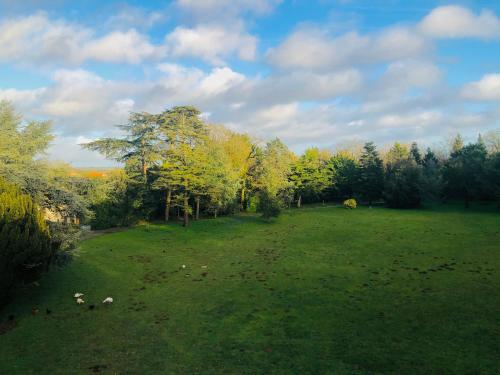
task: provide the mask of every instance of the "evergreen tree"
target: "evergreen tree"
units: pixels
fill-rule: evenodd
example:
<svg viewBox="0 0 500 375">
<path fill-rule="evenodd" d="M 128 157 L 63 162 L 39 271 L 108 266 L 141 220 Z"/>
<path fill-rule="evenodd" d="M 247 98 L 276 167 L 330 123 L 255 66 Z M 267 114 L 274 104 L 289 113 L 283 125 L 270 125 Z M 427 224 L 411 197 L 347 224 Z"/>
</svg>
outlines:
<svg viewBox="0 0 500 375">
<path fill-rule="evenodd" d="M 500 151 L 489 155 L 486 162 L 485 171 L 487 179 L 487 187 L 488 198 L 495 200 L 500 204 Z"/>
<path fill-rule="evenodd" d="M 443 186 L 442 177 L 442 172 L 441 165 L 439 161 L 432 150 L 428 148 L 424 157 L 422 161 L 422 196 L 423 200 L 430 202 L 434 202 L 440 199 L 442 195 Z"/>
<path fill-rule="evenodd" d="M 450 158 L 445 166 L 443 173 L 446 184 L 446 191 L 449 196 L 463 199 L 465 206 L 468 207 L 471 200 L 483 198 L 486 187 L 485 185 L 487 176 L 485 172 L 485 167 L 487 156 L 487 152 L 484 144 L 475 143 L 463 147 L 452 153 Z"/>
<path fill-rule="evenodd" d="M 396 143 L 389 153 L 392 155 L 390 161 L 387 165 L 385 180 L 384 197 L 389 207 L 396 208 L 414 208 L 420 205 L 422 198 L 422 169 L 413 158 L 413 155 L 409 153 L 397 143 Z"/>
<path fill-rule="evenodd" d="M 410 154 L 412 158 L 415 162 L 416 164 L 421 165 L 423 161 L 422 158 L 420 151 L 416 142 L 411 143 Z"/>
<path fill-rule="evenodd" d="M 128 124 L 118 126 L 126 135 L 122 138 L 104 138 L 81 145 L 87 149 L 97 151 L 109 158 L 125 163 L 132 177 L 138 177 L 143 183 L 147 182 L 149 168 L 157 164 L 162 146 L 158 134 L 157 116 L 144 112 L 139 113 L 131 113 Z"/>
<path fill-rule="evenodd" d="M 361 194 L 368 202 L 370 207 L 374 200 L 380 199 L 382 196 L 384 181 L 384 172 L 382 160 L 381 160 L 373 142 L 369 142 L 364 145 L 364 150 L 360 158 L 359 165 L 359 189 Z"/>
<path fill-rule="evenodd" d="M 159 178 L 156 184 L 163 184 L 167 192 L 167 200 L 173 191 L 177 200 L 183 207 L 183 225 L 188 226 L 191 207 L 188 202 L 193 194 L 195 196 L 197 207 L 199 207 L 199 198 L 205 185 L 204 178 L 208 161 L 206 145 L 208 140 L 208 129 L 200 118 L 200 113 L 196 108 L 188 106 L 182 107 L 178 106 L 164 112 L 159 117 L 159 129 L 166 142 L 166 148 Z M 171 202 L 167 201 L 167 213 Z"/>
<path fill-rule="evenodd" d="M 55 246 L 51 242 L 49 230 L 38 207 L 28 195 L 23 194 L 14 186 L 0 180 L 0 303 L 5 300 L 14 284 L 23 281 L 32 281 L 47 269 L 53 258 Z"/>
<path fill-rule="evenodd" d="M 345 199 L 353 198 L 357 185 L 358 162 L 350 154 L 344 153 L 338 153 L 329 160 L 329 165 L 331 180 L 331 185 L 336 199 L 344 200 Z"/>
</svg>

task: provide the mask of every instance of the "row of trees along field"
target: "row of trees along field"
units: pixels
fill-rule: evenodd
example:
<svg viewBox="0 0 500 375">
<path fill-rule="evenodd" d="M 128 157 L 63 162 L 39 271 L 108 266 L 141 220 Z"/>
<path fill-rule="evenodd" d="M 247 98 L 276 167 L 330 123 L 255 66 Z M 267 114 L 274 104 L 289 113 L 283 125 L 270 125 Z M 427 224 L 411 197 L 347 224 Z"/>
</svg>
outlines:
<svg viewBox="0 0 500 375">
<path fill-rule="evenodd" d="M 133 113 L 128 124 L 121 127 L 127 136 L 120 138 L 105 138 L 83 145 L 88 149 L 97 151 L 124 164 L 128 182 L 123 196 L 143 218 L 158 217 L 161 206 L 165 220 L 169 220 L 172 212 L 182 213 L 184 226 L 188 224 L 190 217 L 198 220 L 201 212 L 215 216 L 249 208 L 262 212 L 266 217 L 278 215 L 280 208 L 297 204 L 339 200 L 355 197 L 370 204 L 381 201 L 394 208 L 411 208 L 420 206 L 424 202 L 440 201 L 444 199 L 462 199 L 467 206 L 470 200 L 499 200 L 500 148 L 498 132 L 488 133 L 486 141 L 480 136 L 476 143 L 464 145 L 460 134 L 455 137 L 450 155 L 428 149 L 423 153 L 414 142 L 410 147 L 396 142 L 382 158 L 372 142 L 366 143 L 360 152 L 342 151 L 335 154 L 310 147 L 299 158 L 277 138 L 261 146 L 248 136 L 233 132 L 223 127 L 205 124 L 200 118 L 200 112 L 192 107 L 175 107 L 159 114 Z"/>
<path fill-rule="evenodd" d="M 50 122 L 44 121 L 24 121 L 7 102 L 0 103 L 0 259 L 11 259 L 11 263 L 2 261 L 12 272 L 1 271 L 5 278 L 0 281 L 0 297 L 15 281 L 40 272 L 50 263 L 67 259 L 78 238 L 78 224 L 89 224 L 95 229 L 127 225 L 143 220 L 180 220 L 187 226 L 190 219 L 249 210 L 261 212 L 266 218 L 278 215 L 282 208 L 311 203 L 355 198 L 368 204 L 383 202 L 393 208 L 414 208 L 423 203 L 457 199 L 468 205 L 470 201 L 500 201 L 500 130 L 493 131 L 479 137 L 475 143 L 465 145 L 461 137 L 456 136 L 449 151 L 441 149 L 421 151 L 416 143 L 409 145 L 397 143 L 381 154 L 372 142 L 332 153 L 311 147 L 298 157 L 279 138 L 263 143 L 220 126 L 205 124 L 196 108 L 188 106 L 175 107 L 158 114 L 132 113 L 127 124 L 120 126 L 123 136 L 119 138 L 104 138 L 82 145 L 86 149 L 97 151 L 121 163 L 124 167 L 100 171 L 77 170 L 66 164 L 48 162 L 42 157 L 53 139 Z M 9 252 L 17 248 L 14 242 L 34 245 L 19 245 L 27 252 L 13 258 Z"/>
</svg>

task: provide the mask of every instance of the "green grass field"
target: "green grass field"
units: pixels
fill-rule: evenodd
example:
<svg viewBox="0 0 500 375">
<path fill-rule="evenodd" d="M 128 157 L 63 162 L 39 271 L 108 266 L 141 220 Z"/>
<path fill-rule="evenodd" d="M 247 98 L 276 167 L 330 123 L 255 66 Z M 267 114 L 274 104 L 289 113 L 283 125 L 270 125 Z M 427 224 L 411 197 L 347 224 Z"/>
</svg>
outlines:
<svg viewBox="0 0 500 375">
<path fill-rule="evenodd" d="M 16 326 L 0 334 L 0 374 L 145 374 L 491 374 L 500 373 L 500 213 L 486 210 L 478 211 L 447 207 L 430 210 L 399 211 L 380 208 L 348 210 L 328 207 L 306 208 L 285 213 L 275 221 L 268 224 L 252 214 L 196 222 L 186 229 L 176 225 L 148 225 L 121 232 L 99 236 L 83 242 L 77 258 L 66 267 L 53 270 L 40 281 L 40 286 L 22 290 L 17 299 L 0 313 L 0 321 L 4 323 L 9 315 L 14 313 Z M 72 296 L 76 292 L 85 293 L 85 305 L 77 306 Z M 114 305 L 104 306 L 100 303 L 108 295 L 115 299 Z M 91 304 L 98 305 L 93 311 L 87 307 Z"/>
</svg>

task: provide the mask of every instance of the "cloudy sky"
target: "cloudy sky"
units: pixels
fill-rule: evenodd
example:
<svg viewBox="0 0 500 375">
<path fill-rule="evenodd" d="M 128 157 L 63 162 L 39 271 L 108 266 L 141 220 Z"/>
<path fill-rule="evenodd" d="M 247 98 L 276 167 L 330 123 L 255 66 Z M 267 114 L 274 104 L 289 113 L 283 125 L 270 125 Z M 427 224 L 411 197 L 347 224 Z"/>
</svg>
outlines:
<svg viewBox="0 0 500 375">
<path fill-rule="evenodd" d="M 50 157 L 82 166 L 103 166 L 109 163 L 96 154 L 80 150 L 78 144 L 98 137 L 117 135 L 115 125 L 125 123 L 130 111 L 158 112 L 174 105 L 190 104 L 198 106 L 207 120 L 266 139 L 278 136 L 298 152 L 311 145 L 328 148 L 347 143 L 373 140 L 381 145 L 391 142 L 416 140 L 428 146 L 459 132 L 471 140 L 480 132 L 500 127 L 500 1 L 466 0 L 452 2 L 435 0 L 247 0 L 112 1 L 0 0 L 0 99 L 10 100 L 27 119 L 51 119 L 58 137 L 50 151 Z"/>
</svg>

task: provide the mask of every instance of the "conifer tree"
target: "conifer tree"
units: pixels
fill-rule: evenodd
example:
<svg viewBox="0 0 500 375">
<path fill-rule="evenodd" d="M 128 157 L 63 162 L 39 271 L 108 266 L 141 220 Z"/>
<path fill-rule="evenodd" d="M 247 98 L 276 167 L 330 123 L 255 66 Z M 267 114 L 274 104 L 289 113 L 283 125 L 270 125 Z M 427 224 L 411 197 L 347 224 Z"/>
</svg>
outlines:
<svg viewBox="0 0 500 375">
<path fill-rule="evenodd" d="M 381 160 L 373 142 L 367 142 L 364 146 L 364 150 L 360 158 L 359 165 L 359 188 L 362 196 L 367 200 L 370 206 L 374 200 L 381 198 L 382 196 L 384 181 L 384 172 L 382 160 Z"/>
<path fill-rule="evenodd" d="M 420 151 L 416 142 L 411 143 L 410 154 L 413 160 L 419 165 L 421 165 L 423 161 L 422 158 Z"/>
<path fill-rule="evenodd" d="M 190 106 L 179 106 L 163 112 L 158 118 L 159 129 L 166 143 L 166 149 L 163 156 L 164 160 L 159 175 L 159 180 L 156 185 L 163 184 L 167 192 L 167 200 L 169 192 L 175 192 L 177 199 L 183 207 L 183 225 L 187 226 L 189 222 L 189 215 L 191 211 L 189 201 L 193 193 L 196 197 L 198 205 L 203 183 L 203 177 L 207 163 L 207 155 L 205 147 L 208 135 L 206 126 L 200 118 L 200 111 Z M 169 209 L 169 201 L 165 210 Z"/>
<path fill-rule="evenodd" d="M 23 281 L 30 281 L 37 277 L 42 272 L 46 270 L 53 258 L 54 254 L 48 227 L 44 220 L 39 208 L 28 195 L 22 193 L 14 186 L 0 180 L 0 302 L 6 298 L 14 284 Z"/>
</svg>

